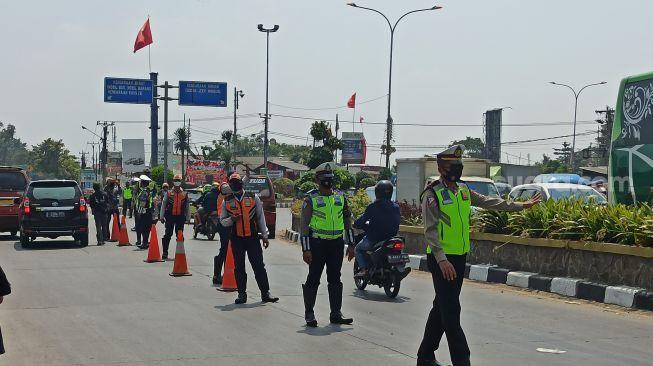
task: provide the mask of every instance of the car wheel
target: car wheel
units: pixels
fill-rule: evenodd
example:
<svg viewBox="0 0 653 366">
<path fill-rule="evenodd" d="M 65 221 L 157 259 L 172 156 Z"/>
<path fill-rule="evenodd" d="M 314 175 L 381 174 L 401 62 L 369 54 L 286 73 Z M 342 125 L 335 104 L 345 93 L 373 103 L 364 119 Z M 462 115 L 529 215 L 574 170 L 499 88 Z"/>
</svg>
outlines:
<svg viewBox="0 0 653 366">
<path fill-rule="evenodd" d="M 89 238 L 88 233 L 81 233 L 77 238 L 78 242 L 80 247 L 87 247 L 89 242 Z"/>
<path fill-rule="evenodd" d="M 271 239 L 275 239 L 276 229 L 276 225 L 269 225 L 268 228 L 269 233 L 268 238 Z"/>
<path fill-rule="evenodd" d="M 16 231 L 11 231 L 10 233 L 11 237 L 16 237 L 16 236 L 18 232 Z"/>
</svg>

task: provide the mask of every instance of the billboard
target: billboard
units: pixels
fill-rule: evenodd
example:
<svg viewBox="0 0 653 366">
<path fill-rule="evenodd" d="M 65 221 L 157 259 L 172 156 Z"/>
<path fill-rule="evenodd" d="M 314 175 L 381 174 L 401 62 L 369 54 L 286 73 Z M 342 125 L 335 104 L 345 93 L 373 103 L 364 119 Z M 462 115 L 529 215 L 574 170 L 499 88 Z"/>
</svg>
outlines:
<svg viewBox="0 0 653 366">
<path fill-rule="evenodd" d="M 158 139 L 157 158 L 157 165 L 163 165 L 164 163 L 164 139 Z M 174 142 L 172 138 L 168 139 L 168 150 L 167 148 L 168 156 L 168 167 L 172 166 L 171 162 L 173 158 L 174 152 Z"/>
<path fill-rule="evenodd" d="M 107 152 L 107 175 L 113 177 L 118 176 L 122 174 L 122 156 L 121 152 Z"/>
<path fill-rule="evenodd" d="M 502 116 L 502 109 L 491 110 L 486 111 L 484 124 L 485 140 L 485 158 L 493 162 L 500 162 L 501 152 L 501 138 Z"/>
<path fill-rule="evenodd" d="M 80 173 L 80 187 L 85 195 L 89 195 L 93 193 L 93 183 L 97 181 L 97 176 L 95 170 L 91 168 L 83 168 Z"/>
<path fill-rule="evenodd" d="M 342 152 L 341 163 L 346 164 L 364 164 L 366 159 L 366 141 L 362 132 L 342 132 Z"/>
<path fill-rule="evenodd" d="M 190 158 L 187 160 L 186 173 L 186 182 L 197 185 L 209 184 L 213 182 L 225 182 L 227 179 L 227 168 L 223 161 L 203 160 Z"/>
<path fill-rule="evenodd" d="M 122 172 L 127 174 L 140 172 L 144 171 L 146 167 L 145 162 L 144 139 L 122 139 Z"/>
</svg>

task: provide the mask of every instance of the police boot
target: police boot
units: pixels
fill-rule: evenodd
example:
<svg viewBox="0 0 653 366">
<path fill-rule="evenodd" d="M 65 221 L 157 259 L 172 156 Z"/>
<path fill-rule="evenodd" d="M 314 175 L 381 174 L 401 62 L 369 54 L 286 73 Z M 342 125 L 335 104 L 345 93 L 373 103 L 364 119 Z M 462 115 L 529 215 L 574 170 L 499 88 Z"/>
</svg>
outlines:
<svg viewBox="0 0 653 366">
<path fill-rule="evenodd" d="M 318 288 L 316 286 L 315 288 L 307 287 L 306 285 L 302 284 L 304 304 L 305 306 L 305 319 L 307 327 L 317 327 L 317 320 L 316 320 L 313 308 L 316 301 L 317 292 Z"/>
<path fill-rule="evenodd" d="M 341 282 L 336 284 L 328 284 L 329 299 L 331 311 L 330 318 L 330 322 L 333 324 L 344 324 L 348 325 L 354 322 L 352 318 L 344 318 L 341 312 L 343 286 Z"/>
<path fill-rule="evenodd" d="M 238 295 L 237 299 L 235 300 L 235 304 L 243 304 L 247 302 L 247 296 L 246 292 L 239 292 Z"/>
<path fill-rule="evenodd" d="M 267 302 L 274 303 L 278 301 L 280 299 L 277 297 L 275 297 L 271 295 L 270 291 L 265 291 L 261 293 L 262 302 Z"/>
<path fill-rule="evenodd" d="M 212 282 L 214 285 L 218 285 L 222 284 L 222 276 L 221 274 L 222 270 L 221 266 L 222 267 L 219 256 L 214 256 L 214 273 L 213 277 Z"/>
</svg>

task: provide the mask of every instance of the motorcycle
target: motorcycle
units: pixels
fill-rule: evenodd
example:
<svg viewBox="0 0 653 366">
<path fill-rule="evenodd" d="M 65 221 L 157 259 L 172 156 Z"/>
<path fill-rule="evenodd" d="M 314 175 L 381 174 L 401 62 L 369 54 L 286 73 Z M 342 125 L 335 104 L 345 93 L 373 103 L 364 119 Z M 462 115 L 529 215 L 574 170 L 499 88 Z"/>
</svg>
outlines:
<svg viewBox="0 0 653 366">
<path fill-rule="evenodd" d="M 193 238 L 196 239 L 198 234 L 201 234 L 206 236 L 209 241 L 213 240 L 217 231 L 219 217 L 213 213 L 206 216 L 203 220 L 203 224 L 201 226 L 195 219 L 193 225 Z"/>
<path fill-rule="evenodd" d="M 387 240 L 376 243 L 365 253 L 371 266 L 364 277 L 354 277 L 355 286 L 360 290 L 364 290 L 368 284 L 375 285 L 382 287 L 389 298 L 395 298 L 398 294 L 400 289 L 401 281 L 411 272 L 411 268 L 405 266 L 409 261 L 409 254 L 403 253 L 404 247 L 404 238 L 396 236 Z M 354 261 L 353 271 L 356 275 L 360 271 L 357 261 Z M 363 236 L 359 234 L 356 238 L 356 242 L 360 242 Z"/>
</svg>

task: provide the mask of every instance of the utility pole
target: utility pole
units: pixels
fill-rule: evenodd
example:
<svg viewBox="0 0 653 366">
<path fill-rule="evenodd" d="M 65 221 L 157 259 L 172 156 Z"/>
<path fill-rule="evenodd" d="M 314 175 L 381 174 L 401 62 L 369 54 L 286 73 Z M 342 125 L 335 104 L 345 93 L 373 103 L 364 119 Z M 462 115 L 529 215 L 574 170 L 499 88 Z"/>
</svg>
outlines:
<svg viewBox="0 0 653 366">
<path fill-rule="evenodd" d="M 151 161 L 150 163 L 151 167 L 157 166 L 158 158 L 158 102 L 157 102 L 159 98 L 157 85 L 158 83 L 158 73 L 154 72 L 150 72 L 150 81 L 151 79 L 154 87 L 153 96 L 151 107 L 150 126 L 151 132 Z"/>
<path fill-rule="evenodd" d="M 168 160 L 168 102 L 174 100 L 178 100 L 178 98 L 173 98 L 169 97 L 169 89 L 174 88 L 179 88 L 176 86 L 170 85 L 168 81 L 165 81 L 163 85 L 156 86 L 164 88 L 164 97 L 159 97 L 155 98 L 164 101 L 164 147 L 163 145 L 164 153 L 164 163 L 163 178 L 163 182 L 167 182 Z M 158 141 L 153 141 L 154 146 L 158 145 Z M 156 163 L 158 156 L 153 157 L 155 163 Z M 189 127 L 190 125 L 190 118 L 189 120 Z"/>
<path fill-rule="evenodd" d="M 109 132 L 108 129 L 110 126 L 114 126 L 115 124 L 114 122 L 106 121 L 97 121 L 97 125 L 103 128 L 101 140 L 102 146 L 100 154 L 100 167 L 102 179 L 102 183 L 106 180 L 107 176 L 107 164 L 108 158 L 107 141 Z"/>
<path fill-rule="evenodd" d="M 91 145 L 92 147 L 92 167 L 94 171 L 95 179 L 96 182 L 97 180 L 98 173 L 98 169 L 97 165 L 98 159 L 96 158 L 95 145 L 99 144 L 98 143 L 92 142 L 87 142 L 87 145 Z"/>
<path fill-rule="evenodd" d="M 269 145 L 268 135 L 269 115 L 269 38 L 271 33 L 278 31 L 279 27 L 278 25 L 274 25 L 273 28 L 265 29 L 262 24 L 258 24 L 258 30 L 262 32 L 266 33 L 267 44 L 266 53 L 266 103 L 265 116 L 264 139 L 264 168 L 267 172 L 268 153 Z"/>
<path fill-rule="evenodd" d="M 80 151 L 81 159 L 81 168 L 84 169 L 86 168 L 86 154 L 88 154 L 84 151 L 82 151 L 81 153 Z"/>
<path fill-rule="evenodd" d="M 116 127 L 114 124 L 112 127 L 112 135 L 113 147 L 113 151 L 117 151 L 116 146 Z"/>
<path fill-rule="evenodd" d="M 336 139 L 338 139 L 339 125 L 339 120 L 337 112 L 336 115 L 335 122 L 336 120 L 335 129 L 335 135 Z M 335 155 L 335 162 L 337 165 L 338 159 L 338 151 L 336 148 Z"/>
<path fill-rule="evenodd" d="M 245 97 L 242 90 L 238 90 L 235 86 L 234 88 L 234 124 L 233 135 L 231 140 L 232 148 L 232 164 L 235 171 L 236 148 L 237 134 L 237 110 L 239 107 L 239 98 Z"/>
</svg>

